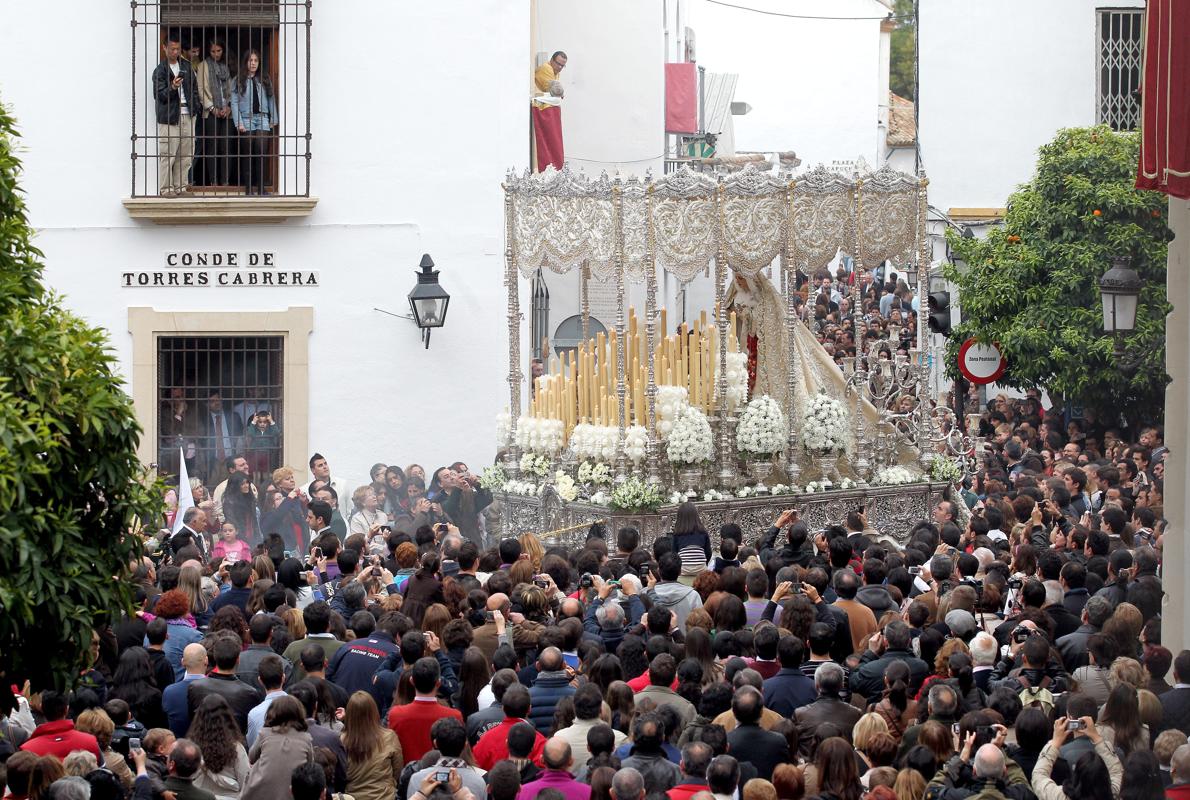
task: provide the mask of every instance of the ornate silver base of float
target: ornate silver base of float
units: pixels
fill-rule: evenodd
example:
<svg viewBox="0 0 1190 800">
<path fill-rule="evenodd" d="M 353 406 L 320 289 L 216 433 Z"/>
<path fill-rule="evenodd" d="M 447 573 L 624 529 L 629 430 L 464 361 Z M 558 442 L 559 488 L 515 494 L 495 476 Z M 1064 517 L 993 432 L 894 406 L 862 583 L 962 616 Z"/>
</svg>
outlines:
<svg viewBox="0 0 1190 800">
<path fill-rule="evenodd" d="M 847 512 L 864 508 L 871 527 L 903 544 L 914 525 L 930 518 L 931 509 L 942 499 L 949 499 L 950 485 L 946 483 L 918 483 L 895 486 L 865 487 L 808 494 L 770 495 L 697 502 L 700 516 L 717 550 L 719 526 L 731 522 L 741 525 L 748 543 L 763 534 L 782 511 L 791 508 L 797 509 L 812 532 L 832 524 L 844 524 Z M 608 532 L 608 544 L 614 546 L 615 530 L 630 525 L 641 531 L 643 546 L 649 546 L 655 538 L 670 533 L 678 507 L 666 504 L 653 513 L 629 513 L 579 502 L 564 503 L 549 487 L 541 497 L 503 495 L 503 536 L 538 533 L 548 546 L 557 545 L 576 550 L 583 546 L 590 523 L 603 519 Z"/>
</svg>

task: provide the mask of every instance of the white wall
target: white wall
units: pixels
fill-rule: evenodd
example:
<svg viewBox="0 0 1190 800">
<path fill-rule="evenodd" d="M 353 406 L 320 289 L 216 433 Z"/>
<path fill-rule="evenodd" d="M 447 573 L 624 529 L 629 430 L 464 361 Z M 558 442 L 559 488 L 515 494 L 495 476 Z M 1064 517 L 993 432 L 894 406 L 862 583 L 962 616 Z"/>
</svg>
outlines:
<svg viewBox="0 0 1190 800">
<path fill-rule="evenodd" d="M 740 73 L 736 98 L 750 103 L 753 111 L 735 119 L 735 147 L 743 151 L 795 150 L 805 167 L 862 156 L 873 166 L 883 157 L 877 147 L 880 35 L 878 19 L 848 20 L 811 20 L 765 15 L 696 0 L 690 4 L 691 26 L 695 27 L 699 62 L 712 71 Z M 790 14 L 879 18 L 889 10 L 876 0 L 748 0 L 747 6 Z"/>
<path fill-rule="evenodd" d="M 1094 124 L 1096 120 L 1095 75 L 1098 43 L 1095 10 L 1097 6 L 1132 7 L 1144 5 L 1138 0 L 1124 0 L 1109 3 L 1092 0 L 1001 0 L 993 4 L 978 0 L 920 0 L 920 138 L 925 171 L 930 179 L 930 204 L 945 211 L 952 207 L 1002 207 L 1015 186 L 1031 178 L 1038 148 L 1052 139 L 1059 128 Z"/>
<path fill-rule="evenodd" d="M 664 145 L 664 40 L 662 0 L 602 0 L 597 3 L 568 0 L 533 0 L 535 24 L 531 44 L 533 53 L 567 52 L 568 62 L 560 77 L 565 90 L 562 111 L 565 159 L 572 167 L 596 176 L 601 172 L 643 175 L 648 168 L 660 175 Z"/>
<path fill-rule="evenodd" d="M 0 30 L 0 99 L 13 108 L 23 131 L 24 186 L 40 246 L 46 251 L 47 279 L 83 317 L 108 328 L 125 375 L 129 374 L 131 349 L 126 308 L 145 304 L 160 310 L 279 310 L 295 304 L 316 307 L 311 356 L 309 440 L 349 482 L 364 478 L 371 463 L 420 461 L 429 467 L 459 459 L 482 465 L 493 457 L 493 416 L 508 400 L 501 180 L 507 167 L 528 164 L 527 97 L 528 3 L 473 0 L 464 15 L 454 6 L 433 2 L 381 3 L 347 0 L 314 3 L 312 193 L 320 199 L 313 216 L 278 226 L 157 226 L 130 221 L 119 200 L 129 194 L 129 8 L 125 5 L 76 1 L 65 3 L 23 3 L 10 6 Z M 320 270 L 324 285 L 317 289 L 119 289 L 120 271 L 161 266 L 165 250 L 277 251 L 280 266 Z M 452 298 L 447 324 L 423 351 L 414 324 L 373 312 L 373 305 L 403 313 L 421 252 L 432 253 Z M 86 87 L 79 87 L 80 61 L 60 56 L 63 41 L 87 41 Z"/>
</svg>

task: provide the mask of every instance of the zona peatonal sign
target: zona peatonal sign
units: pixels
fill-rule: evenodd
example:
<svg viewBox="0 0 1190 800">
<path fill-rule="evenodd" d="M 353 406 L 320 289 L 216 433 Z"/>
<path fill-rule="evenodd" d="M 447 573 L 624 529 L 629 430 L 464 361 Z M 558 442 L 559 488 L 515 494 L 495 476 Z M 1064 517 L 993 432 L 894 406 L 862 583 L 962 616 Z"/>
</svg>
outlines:
<svg viewBox="0 0 1190 800">
<path fill-rule="evenodd" d="M 973 339 L 968 339 L 961 345 L 958 355 L 958 367 L 963 376 L 972 383 L 981 385 L 993 383 L 1003 375 L 1007 366 L 1007 360 L 995 344 L 980 343 Z"/>
<path fill-rule="evenodd" d="M 262 251 L 238 252 L 173 251 L 165 253 L 163 267 L 155 269 L 121 271 L 120 276 L 121 288 L 192 288 L 215 287 L 317 287 L 321 285 L 320 271 L 283 269 L 277 267 L 275 253 Z"/>
</svg>

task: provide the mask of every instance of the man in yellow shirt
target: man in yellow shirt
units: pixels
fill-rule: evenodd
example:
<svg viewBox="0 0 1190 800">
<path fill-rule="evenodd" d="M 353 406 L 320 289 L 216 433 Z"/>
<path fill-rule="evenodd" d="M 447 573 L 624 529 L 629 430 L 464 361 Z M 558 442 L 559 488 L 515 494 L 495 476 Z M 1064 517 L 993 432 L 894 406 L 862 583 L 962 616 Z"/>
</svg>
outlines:
<svg viewBox="0 0 1190 800">
<path fill-rule="evenodd" d="M 534 163 L 537 171 L 544 170 L 546 166 L 552 166 L 556 169 L 562 169 L 564 162 L 560 104 L 535 101 L 531 104 L 534 133 Z M 548 95 L 552 98 L 562 98 L 564 93 L 558 77 L 567 62 L 567 55 L 561 51 L 555 51 L 549 60 L 534 71 L 534 87 L 540 95 Z"/>
</svg>

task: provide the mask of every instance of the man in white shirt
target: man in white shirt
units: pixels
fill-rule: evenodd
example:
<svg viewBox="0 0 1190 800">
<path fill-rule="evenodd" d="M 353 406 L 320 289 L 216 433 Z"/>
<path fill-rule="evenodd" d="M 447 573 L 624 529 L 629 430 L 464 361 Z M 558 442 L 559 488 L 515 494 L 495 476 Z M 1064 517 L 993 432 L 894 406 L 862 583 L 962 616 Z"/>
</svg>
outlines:
<svg viewBox="0 0 1190 800">
<path fill-rule="evenodd" d="M 282 688 L 284 681 L 284 662 L 280 656 L 272 654 L 261 659 L 258 669 L 258 679 L 265 690 L 264 700 L 249 711 L 246 740 L 247 746 L 250 750 L 264 726 L 268 710 L 272 703 L 279 697 L 287 695 Z"/>
<path fill-rule="evenodd" d="M 331 477 L 329 465 L 326 458 L 321 454 L 316 452 L 310 459 L 309 464 L 313 478 L 307 493 L 313 496 L 309 490 L 316 482 L 320 481 L 328 483 L 334 488 L 339 500 L 339 510 L 344 520 L 349 519 L 352 509 L 351 495 L 344 480 Z"/>
</svg>

